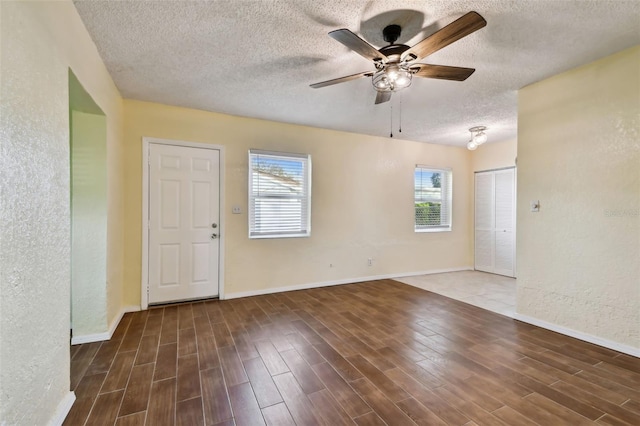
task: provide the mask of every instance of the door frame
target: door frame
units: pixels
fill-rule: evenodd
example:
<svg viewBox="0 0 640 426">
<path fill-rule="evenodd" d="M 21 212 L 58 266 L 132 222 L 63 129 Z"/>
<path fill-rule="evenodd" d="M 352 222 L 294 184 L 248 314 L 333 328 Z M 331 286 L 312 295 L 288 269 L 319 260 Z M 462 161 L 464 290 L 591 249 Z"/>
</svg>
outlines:
<svg viewBox="0 0 640 426">
<path fill-rule="evenodd" d="M 219 160 L 219 204 L 220 208 L 219 227 L 218 281 L 219 289 L 219 294 L 218 298 L 221 300 L 225 299 L 224 294 L 224 252 L 225 234 L 224 230 L 225 216 L 224 202 L 225 198 L 224 193 L 224 177 L 225 151 L 222 145 L 147 137 L 142 137 L 142 144 L 142 245 L 141 268 L 141 309 L 144 310 L 148 308 L 149 251 L 149 163 L 150 159 L 149 152 L 151 144 L 162 145 L 167 145 L 196 148 L 218 150 L 220 155 Z"/>
</svg>

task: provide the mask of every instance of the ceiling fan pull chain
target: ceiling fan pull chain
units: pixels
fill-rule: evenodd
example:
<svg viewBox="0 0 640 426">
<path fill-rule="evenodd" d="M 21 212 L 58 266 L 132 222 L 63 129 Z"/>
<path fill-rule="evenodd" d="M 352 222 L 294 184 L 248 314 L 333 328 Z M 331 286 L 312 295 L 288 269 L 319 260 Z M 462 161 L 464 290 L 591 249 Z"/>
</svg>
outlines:
<svg viewBox="0 0 640 426">
<path fill-rule="evenodd" d="M 399 118 L 399 133 L 403 132 L 402 131 L 402 127 L 401 129 L 402 123 L 402 93 L 401 91 L 400 97 L 400 101 Z"/>
<path fill-rule="evenodd" d="M 391 104 L 390 107 L 390 137 L 393 138 L 393 108 Z"/>
</svg>

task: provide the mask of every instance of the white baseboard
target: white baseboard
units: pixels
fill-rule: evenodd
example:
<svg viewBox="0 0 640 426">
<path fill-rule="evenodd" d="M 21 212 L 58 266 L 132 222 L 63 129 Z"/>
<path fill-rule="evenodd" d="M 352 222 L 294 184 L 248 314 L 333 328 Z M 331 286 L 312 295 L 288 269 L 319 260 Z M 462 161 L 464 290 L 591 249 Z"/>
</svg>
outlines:
<svg viewBox="0 0 640 426">
<path fill-rule="evenodd" d="M 51 419 L 48 424 L 50 426 L 61 426 L 66 418 L 72 407 L 76 399 L 75 392 L 71 391 L 67 393 L 56 409 L 54 415 Z"/>
<path fill-rule="evenodd" d="M 465 267 L 453 268 L 440 269 L 424 271 L 406 273 L 398 274 L 394 274 L 389 278 L 400 278 L 414 276 L 425 275 L 429 275 L 454 272 L 470 271 L 474 270 L 473 266 L 469 266 Z"/>
<path fill-rule="evenodd" d="M 72 345 L 96 342 L 109 340 L 112 336 L 125 313 L 131 312 L 135 312 L 140 311 L 140 306 L 131 305 L 122 307 L 118 315 L 114 319 L 109 327 L 108 331 L 101 333 L 89 334 L 87 335 L 73 336 L 71 340 Z"/>
<path fill-rule="evenodd" d="M 461 268 L 454 268 L 434 270 L 414 272 L 390 274 L 351 278 L 320 282 L 302 284 L 284 287 L 279 287 L 256 290 L 241 292 L 230 293 L 226 292 L 223 299 L 232 299 L 246 297 L 298 290 L 326 287 L 345 284 L 349 284 L 375 280 L 399 278 L 402 277 L 423 275 L 472 270 L 472 267 L 463 267 Z"/>
<path fill-rule="evenodd" d="M 640 357 L 640 348 L 637 348 L 612 341 L 568 328 L 531 317 L 517 313 L 515 313 L 513 317 L 514 319 L 543 328 L 585 341 L 591 343 L 636 357 Z"/>
</svg>

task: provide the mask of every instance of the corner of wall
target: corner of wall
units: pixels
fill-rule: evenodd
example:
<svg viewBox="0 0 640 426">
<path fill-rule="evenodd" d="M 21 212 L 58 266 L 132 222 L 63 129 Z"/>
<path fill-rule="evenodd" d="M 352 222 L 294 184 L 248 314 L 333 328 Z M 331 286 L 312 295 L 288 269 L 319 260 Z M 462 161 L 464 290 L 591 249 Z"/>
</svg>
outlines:
<svg viewBox="0 0 640 426">
<path fill-rule="evenodd" d="M 640 166 L 640 148 L 637 141 L 640 121 L 640 45 L 525 87 L 519 93 L 517 257 L 518 269 L 518 289 L 517 310 L 519 314 L 560 327 L 623 345 L 640 348 L 640 243 Z M 534 213 L 529 210 L 529 200 L 540 200 L 540 210 Z"/>
</svg>

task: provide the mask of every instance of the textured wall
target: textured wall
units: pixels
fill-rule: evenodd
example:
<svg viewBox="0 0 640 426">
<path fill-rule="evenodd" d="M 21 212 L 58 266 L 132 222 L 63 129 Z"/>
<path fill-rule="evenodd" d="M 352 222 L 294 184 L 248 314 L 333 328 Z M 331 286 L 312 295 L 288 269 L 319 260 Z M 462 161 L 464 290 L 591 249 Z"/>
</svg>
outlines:
<svg viewBox="0 0 640 426">
<path fill-rule="evenodd" d="M 470 155 L 466 149 L 404 141 L 396 138 L 376 137 L 270 122 L 134 101 L 125 101 L 126 177 L 128 183 L 126 206 L 128 216 L 125 245 L 127 294 L 127 304 L 140 303 L 141 204 L 141 175 L 141 138 L 146 136 L 225 145 L 226 222 L 221 232 L 225 232 L 225 293 L 233 293 L 386 274 L 397 274 L 437 269 L 470 267 L 472 250 L 469 245 Z M 311 238 L 249 240 L 247 236 L 247 153 L 250 148 L 310 153 L 313 161 Z M 453 168 L 454 196 L 453 231 L 440 233 L 414 233 L 413 176 L 415 163 Z M 231 214 L 232 205 L 241 205 L 244 214 Z M 374 258 L 372 267 L 367 267 L 367 258 Z"/>
<path fill-rule="evenodd" d="M 69 135 L 67 77 L 66 67 L 50 46 L 40 41 L 48 38 L 42 28 L 23 27 L 25 16 L 19 4 L 2 2 L 2 74 L 0 127 L 2 134 L 1 166 L 0 235 L 1 336 L 0 362 L 1 390 L 0 419 L 7 424 L 46 424 L 60 402 L 69 391 L 69 254 Z"/>
<path fill-rule="evenodd" d="M 517 256 L 518 265 L 518 313 L 635 348 L 640 347 L 640 48 L 636 47 L 524 88 L 519 93 Z M 529 212 L 529 200 L 540 200 L 540 213 Z"/>
<path fill-rule="evenodd" d="M 45 425 L 61 414 L 69 400 L 70 243 L 68 67 L 72 69 L 107 116 L 108 162 L 110 169 L 119 167 L 120 157 L 122 101 L 75 9 L 71 2 L 15 2 L 1 1 L 0 6 L 0 36 L 2 41 L 0 75 L 0 270 L 0 424 Z M 109 182 L 109 238 L 121 245 L 109 248 L 109 293 L 113 298 L 113 312 L 121 308 L 121 274 L 122 207 L 119 175 Z"/>
</svg>

